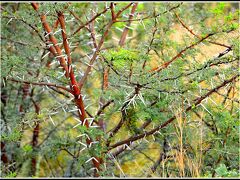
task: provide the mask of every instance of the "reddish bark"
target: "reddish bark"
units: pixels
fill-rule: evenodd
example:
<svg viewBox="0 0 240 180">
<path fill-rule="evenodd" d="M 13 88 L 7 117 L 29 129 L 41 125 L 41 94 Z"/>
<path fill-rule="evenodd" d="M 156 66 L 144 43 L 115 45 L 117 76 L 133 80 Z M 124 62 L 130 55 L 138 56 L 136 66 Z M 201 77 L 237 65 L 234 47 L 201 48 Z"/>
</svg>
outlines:
<svg viewBox="0 0 240 180">
<path fill-rule="evenodd" d="M 148 72 L 159 72 L 163 69 L 167 68 L 171 63 L 183 55 L 185 51 L 186 52 L 189 48 L 190 49 L 194 47 L 198 44 L 200 43 L 209 37 L 213 35 L 214 34 L 210 34 L 206 35 L 206 36 L 202 38 L 198 41 L 187 47 L 180 51 L 177 55 L 173 57 L 170 61 L 166 62 L 160 66 L 156 67 L 157 68 L 153 68 Z"/>
<path fill-rule="evenodd" d="M 40 129 L 40 124 L 38 121 L 33 131 L 32 144 L 33 152 L 35 152 L 38 142 L 39 133 Z M 36 173 L 37 160 L 35 156 L 35 154 L 33 154 L 33 156 L 31 160 L 31 174 L 33 177 Z"/>
<path fill-rule="evenodd" d="M 137 7 L 138 3 L 134 3 L 133 8 L 132 6 L 131 12 L 129 16 L 129 19 L 127 25 L 124 29 L 121 37 L 119 43 L 120 46 L 123 46 L 125 42 L 129 29 L 129 28 L 131 24 L 131 20 L 133 19 L 135 11 Z"/>
<path fill-rule="evenodd" d="M 33 153 L 37 152 L 36 151 L 36 147 L 37 149 L 39 135 L 40 129 L 40 123 L 41 122 L 37 121 L 33 131 L 32 141 L 31 144 L 33 149 Z M 33 156 L 31 160 L 31 174 L 33 177 L 36 173 L 36 169 L 37 163 L 36 155 L 34 153 Z M 39 114 L 40 112 L 40 108 L 38 104 L 32 99 L 32 101 L 34 105 L 36 114 Z"/>
<path fill-rule="evenodd" d="M 1 160 L 4 164 L 8 164 L 9 161 L 7 155 L 5 147 L 5 143 L 3 142 L 1 142 Z"/>
<path fill-rule="evenodd" d="M 22 100 L 24 104 L 24 101 L 29 94 L 30 85 L 28 84 L 23 84 L 22 87 L 22 91 L 23 93 Z M 24 106 L 22 103 L 19 108 L 19 112 L 21 113 L 24 112 Z"/>
</svg>

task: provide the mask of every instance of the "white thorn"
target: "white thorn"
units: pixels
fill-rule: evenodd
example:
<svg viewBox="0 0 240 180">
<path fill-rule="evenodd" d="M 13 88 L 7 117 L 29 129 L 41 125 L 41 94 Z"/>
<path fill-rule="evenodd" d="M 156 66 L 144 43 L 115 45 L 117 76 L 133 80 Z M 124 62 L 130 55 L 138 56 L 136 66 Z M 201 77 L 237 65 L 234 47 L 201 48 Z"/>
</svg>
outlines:
<svg viewBox="0 0 240 180">
<path fill-rule="evenodd" d="M 76 137 L 88 136 L 87 137 L 90 141 L 90 137 L 85 133 L 83 134 L 82 134 Z"/>
<path fill-rule="evenodd" d="M 79 123 L 72 128 L 75 128 L 83 123 L 81 122 Z"/>
<path fill-rule="evenodd" d="M 122 32 L 123 32 L 123 29 L 122 29 L 118 27 L 116 27 L 116 29 Z"/>
<path fill-rule="evenodd" d="M 96 125 L 94 126 L 89 126 L 92 128 L 96 128 L 101 127 Z"/>
<path fill-rule="evenodd" d="M 82 114 L 82 113 L 80 109 L 78 109 L 78 110 L 80 114 L 81 116 Z"/>
<path fill-rule="evenodd" d="M 92 168 L 88 170 L 96 170 L 98 172 L 100 171 L 95 167 Z"/>
<path fill-rule="evenodd" d="M 80 152 L 81 152 L 87 148 L 85 147 L 81 149 Z"/>
<path fill-rule="evenodd" d="M 97 141 L 94 142 L 90 142 L 89 147 L 90 149 L 92 145 L 93 144 L 100 143 Z"/>
<path fill-rule="evenodd" d="M 51 34 L 53 33 L 51 32 L 47 33 L 44 37 L 46 37 Z"/>
<path fill-rule="evenodd" d="M 6 25 L 8 25 L 13 19 L 14 18 L 10 18 L 10 19 L 7 23 Z"/>
<path fill-rule="evenodd" d="M 72 109 L 74 110 L 70 110 L 67 112 L 72 112 L 80 110 L 78 109 Z"/>
<path fill-rule="evenodd" d="M 52 118 L 51 117 L 50 115 L 49 117 L 54 126 L 56 126 Z"/>
<path fill-rule="evenodd" d="M 94 160 L 99 163 L 99 161 L 94 157 L 92 157 L 85 162 L 86 163 L 87 163 L 92 160 Z"/>
<path fill-rule="evenodd" d="M 51 52 L 47 52 L 42 58 L 43 59 Z"/>
<path fill-rule="evenodd" d="M 77 142 L 79 143 L 85 147 L 86 147 L 88 146 L 80 141 Z"/>
<path fill-rule="evenodd" d="M 60 29 L 56 31 L 52 34 L 54 35 L 62 30 L 63 29 Z"/>
<path fill-rule="evenodd" d="M 131 148 L 126 144 L 124 144 L 124 147 L 129 150 L 131 150 Z"/>
</svg>

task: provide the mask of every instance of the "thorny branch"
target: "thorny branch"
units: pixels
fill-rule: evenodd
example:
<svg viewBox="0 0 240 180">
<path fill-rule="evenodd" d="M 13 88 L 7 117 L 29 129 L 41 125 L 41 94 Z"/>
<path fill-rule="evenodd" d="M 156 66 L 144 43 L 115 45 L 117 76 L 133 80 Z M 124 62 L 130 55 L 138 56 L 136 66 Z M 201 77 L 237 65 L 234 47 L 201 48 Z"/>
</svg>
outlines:
<svg viewBox="0 0 240 180">
<path fill-rule="evenodd" d="M 79 83 L 79 86 L 81 90 L 83 86 L 83 85 L 87 78 L 90 72 L 93 65 L 93 64 L 97 58 L 98 56 L 98 54 L 104 42 L 104 41 L 108 34 L 110 30 L 110 29 L 115 22 L 115 21 L 121 14 L 121 13 L 132 5 L 132 3 L 129 3 L 129 4 L 117 12 L 117 13 L 114 20 L 110 20 L 110 21 L 107 26 L 105 31 L 102 36 L 97 46 L 97 48 L 94 53 L 91 59 L 90 60 L 89 65 L 86 70 L 83 77 L 81 79 Z"/>
<path fill-rule="evenodd" d="M 119 146 L 127 143 L 132 142 L 145 137 L 151 135 L 155 133 L 161 129 L 165 127 L 171 123 L 176 119 L 176 116 L 173 116 L 173 117 L 169 119 L 159 126 L 153 129 L 152 130 L 136 136 L 133 136 L 127 139 L 114 144 L 109 146 L 108 150 L 110 150 Z M 199 104 L 206 98 L 212 94 L 213 93 L 217 91 L 221 88 L 225 86 L 226 84 L 230 83 L 236 79 L 238 78 L 239 74 L 236 75 L 231 78 L 232 79 L 226 80 L 221 84 L 210 91 L 204 95 L 196 99 L 193 105 L 197 106 Z M 185 109 L 185 112 L 187 112 L 193 109 L 193 107 L 192 105 Z"/>
<path fill-rule="evenodd" d="M 97 14 L 90 20 L 84 24 L 77 28 L 79 29 L 76 30 L 75 31 L 70 37 L 76 34 L 77 33 L 83 28 L 89 24 L 97 18 L 108 11 L 109 7 L 106 8 L 101 12 Z"/>
</svg>

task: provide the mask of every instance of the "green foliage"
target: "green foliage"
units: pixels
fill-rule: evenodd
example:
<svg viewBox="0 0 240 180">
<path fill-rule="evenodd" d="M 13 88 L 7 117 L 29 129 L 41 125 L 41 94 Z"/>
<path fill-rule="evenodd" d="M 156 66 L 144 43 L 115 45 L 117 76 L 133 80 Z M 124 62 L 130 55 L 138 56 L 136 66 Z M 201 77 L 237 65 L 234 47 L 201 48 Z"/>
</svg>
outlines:
<svg viewBox="0 0 240 180">
<path fill-rule="evenodd" d="M 25 72 L 26 64 L 26 60 L 18 56 L 14 55 L 10 55 L 4 56 L 3 54 L 1 64 L 1 76 L 2 78 L 11 75 L 23 74 Z"/>
<path fill-rule="evenodd" d="M 18 130 L 20 129 L 15 128 L 17 129 L 12 129 L 14 130 L 10 133 L 9 134 L 7 133 L 2 132 L 1 136 L 1 140 L 3 141 L 10 142 L 18 142 L 20 139 L 22 135 L 21 131 Z"/>
<path fill-rule="evenodd" d="M 11 172 L 7 174 L 4 178 L 13 178 L 17 176 L 17 172 Z"/>
<path fill-rule="evenodd" d="M 31 148 L 33 147 L 28 144 L 27 144 L 22 147 L 22 148 L 24 152 L 28 153 L 32 152 L 33 149 Z"/>
<path fill-rule="evenodd" d="M 229 171 L 226 166 L 225 164 L 220 164 L 218 168 L 215 169 L 216 172 L 218 177 L 239 177 L 239 172 L 236 171 L 238 170 L 231 170 Z"/>
<path fill-rule="evenodd" d="M 216 8 L 212 9 L 212 12 L 217 15 L 220 15 L 224 13 L 225 5 L 227 5 L 223 2 L 219 2 L 221 3 L 218 3 Z"/>
<path fill-rule="evenodd" d="M 126 117 L 124 117 L 125 123 L 128 130 L 133 134 L 137 134 L 141 132 L 138 128 L 137 125 L 137 121 L 139 120 L 136 115 L 137 115 L 136 111 L 135 111 L 134 107 L 129 107 L 126 111 Z"/>
<path fill-rule="evenodd" d="M 112 63 L 113 65 L 116 69 L 120 69 L 122 70 L 128 66 L 132 63 L 140 60 L 139 52 L 131 50 L 129 50 L 122 48 L 120 48 L 116 50 L 109 50 L 108 52 L 104 53 L 104 55 L 109 63 Z"/>
</svg>

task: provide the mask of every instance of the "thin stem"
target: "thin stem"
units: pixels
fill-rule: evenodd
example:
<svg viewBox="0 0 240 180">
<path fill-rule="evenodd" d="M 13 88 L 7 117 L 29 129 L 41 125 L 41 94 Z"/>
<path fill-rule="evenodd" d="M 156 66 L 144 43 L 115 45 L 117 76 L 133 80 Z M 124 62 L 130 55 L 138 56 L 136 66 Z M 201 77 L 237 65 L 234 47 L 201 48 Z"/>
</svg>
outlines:
<svg viewBox="0 0 240 180">
<path fill-rule="evenodd" d="M 72 94 L 74 93 L 69 89 L 63 86 L 59 86 L 59 85 L 53 83 L 39 82 L 31 82 L 18 80 L 11 78 L 8 79 L 8 80 L 19 83 L 32 84 L 32 85 L 47 86 L 54 87 L 65 90 L 66 91 L 71 93 Z"/>
</svg>

